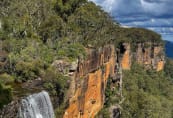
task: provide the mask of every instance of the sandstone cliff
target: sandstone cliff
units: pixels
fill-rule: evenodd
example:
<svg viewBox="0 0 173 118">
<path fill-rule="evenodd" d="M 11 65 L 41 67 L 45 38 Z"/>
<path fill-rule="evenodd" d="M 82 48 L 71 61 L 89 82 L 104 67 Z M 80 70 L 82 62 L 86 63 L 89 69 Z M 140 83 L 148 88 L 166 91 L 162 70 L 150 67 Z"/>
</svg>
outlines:
<svg viewBox="0 0 173 118">
<path fill-rule="evenodd" d="M 110 45 L 104 47 L 97 50 L 93 49 L 89 49 L 88 51 L 88 55 L 86 60 L 80 60 L 79 63 L 78 68 L 76 72 L 76 86 L 74 95 L 70 100 L 69 106 L 67 110 L 65 111 L 64 118 L 76 118 L 80 117 L 87 118 L 91 117 L 93 118 L 101 109 L 103 105 L 104 101 L 104 92 L 106 85 L 107 80 L 110 76 L 114 76 L 115 59 L 115 51 L 114 46 Z"/>
<path fill-rule="evenodd" d="M 120 47 L 117 52 L 117 49 L 112 45 L 108 45 L 102 48 L 96 49 L 87 49 L 87 59 L 83 60 L 79 60 L 78 67 L 76 71 L 75 72 L 75 87 L 74 91 L 69 103 L 69 107 L 65 110 L 64 118 L 80 118 L 78 117 L 87 118 L 94 118 L 95 115 L 100 111 L 103 106 L 104 102 L 104 93 L 107 82 L 107 79 L 110 77 L 117 78 L 118 75 L 115 73 L 117 68 L 117 65 L 121 65 L 122 69 L 127 70 L 131 69 L 131 64 L 133 61 L 142 65 L 147 69 L 154 69 L 158 71 L 162 70 L 164 67 L 164 60 L 163 47 L 159 45 L 155 45 L 149 42 L 145 42 L 147 43 L 138 43 L 134 52 L 133 50 L 132 52 L 130 43 L 122 43 Z M 118 83 L 122 81 L 121 79 Z"/>
<path fill-rule="evenodd" d="M 124 51 L 123 50 L 122 55 L 121 64 L 123 69 L 130 69 L 131 64 L 133 61 L 138 63 L 139 64 L 143 65 L 146 69 L 154 69 L 158 71 L 163 70 L 165 61 L 164 58 L 164 50 L 163 46 L 149 42 L 144 42 L 146 43 L 138 43 L 136 46 L 134 51 L 131 50 L 131 45 L 128 43 L 123 43 L 123 47 L 122 47 Z"/>
<path fill-rule="evenodd" d="M 122 57 L 121 62 L 122 68 L 126 70 L 130 69 L 131 63 L 131 52 L 132 54 L 130 44 L 126 43 L 123 43 L 121 48 L 122 48 L 124 49 L 120 49 L 120 53 L 122 53 Z M 122 50 L 122 51 L 121 52 L 121 50 Z"/>
</svg>

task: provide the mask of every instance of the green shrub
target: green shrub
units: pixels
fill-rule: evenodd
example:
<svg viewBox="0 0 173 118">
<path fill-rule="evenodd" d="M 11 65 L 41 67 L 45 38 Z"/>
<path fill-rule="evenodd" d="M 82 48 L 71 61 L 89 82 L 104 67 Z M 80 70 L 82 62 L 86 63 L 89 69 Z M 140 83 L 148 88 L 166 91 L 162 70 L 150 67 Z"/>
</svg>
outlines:
<svg viewBox="0 0 173 118">
<path fill-rule="evenodd" d="M 100 116 L 104 118 L 110 118 L 110 115 L 109 108 L 104 108 L 99 111 L 99 112 L 96 116 L 96 118 L 100 118 Z"/>
<path fill-rule="evenodd" d="M 72 44 L 65 46 L 67 47 L 61 47 L 63 48 L 59 49 L 57 54 L 59 58 L 66 57 L 72 61 L 76 60 L 78 57 L 82 57 L 85 58 L 86 54 L 84 47 L 80 44 L 78 43 L 72 43 Z"/>
<path fill-rule="evenodd" d="M 122 105 L 122 118 L 135 118 L 133 117 L 142 118 L 146 117 L 149 118 L 156 118 L 160 117 L 163 118 L 167 118 L 172 117 L 172 109 L 173 105 L 172 98 L 173 100 L 173 95 L 171 91 L 173 90 L 173 82 L 170 80 L 168 75 L 167 75 L 163 72 L 157 72 L 153 70 L 144 70 L 143 67 L 142 67 L 137 64 L 133 64 L 131 70 L 129 71 L 125 71 L 123 77 L 123 95 L 125 98 L 125 100 Z M 164 111 L 165 113 L 162 112 Z"/>
<path fill-rule="evenodd" d="M 4 85 L 0 83 L 0 108 L 4 107 L 2 106 L 8 104 L 10 101 L 11 103 L 12 97 L 12 92 L 11 94 L 12 88 L 9 86 L 4 86 Z"/>
<path fill-rule="evenodd" d="M 0 75 L 0 83 L 6 84 L 10 84 L 10 83 L 14 82 L 14 78 L 10 75 L 6 73 L 4 73 Z"/>
<path fill-rule="evenodd" d="M 69 87 L 69 77 L 67 77 L 55 71 L 57 70 L 53 67 L 49 67 L 46 71 L 46 72 L 43 78 L 44 78 L 45 83 L 44 86 L 46 89 L 50 91 L 51 94 L 52 92 L 52 95 L 56 95 L 58 98 L 57 97 L 58 104 L 62 104 L 64 101 L 65 103 L 64 99 L 66 95 L 66 93 Z"/>
<path fill-rule="evenodd" d="M 27 62 L 21 61 L 16 64 L 16 68 L 15 72 L 17 73 L 17 77 L 16 79 L 23 81 L 35 79 L 38 77 L 43 75 L 45 73 L 42 71 L 44 68 L 44 63 L 40 60 L 33 60 L 33 62 Z"/>
<path fill-rule="evenodd" d="M 170 79 L 173 79 L 173 60 L 168 58 L 167 60 L 166 58 L 166 63 L 164 69 L 165 73 L 172 78 Z"/>
</svg>

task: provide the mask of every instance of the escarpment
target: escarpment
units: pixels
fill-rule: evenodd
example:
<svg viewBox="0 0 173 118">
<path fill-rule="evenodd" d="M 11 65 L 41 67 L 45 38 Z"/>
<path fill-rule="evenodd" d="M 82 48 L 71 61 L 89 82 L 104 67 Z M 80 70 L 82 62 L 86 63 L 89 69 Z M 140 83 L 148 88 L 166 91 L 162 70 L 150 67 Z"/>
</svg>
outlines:
<svg viewBox="0 0 173 118">
<path fill-rule="evenodd" d="M 52 65 L 58 69 L 57 71 L 71 78 L 70 85 L 69 89 L 65 98 L 66 102 L 68 99 L 68 105 L 64 112 L 64 118 L 79 118 L 77 117 L 86 118 L 94 118 L 99 111 L 103 108 L 105 101 L 105 90 L 107 86 L 108 79 L 111 79 L 111 83 L 110 86 L 112 90 L 116 88 L 119 93 L 118 96 L 122 97 L 122 75 L 121 66 L 123 70 L 127 70 L 131 69 L 131 66 L 133 62 L 143 65 L 147 69 L 154 69 L 157 71 L 163 70 L 165 62 L 164 58 L 163 47 L 160 45 L 153 44 L 148 42 L 144 43 L 140 43 L 136 44 L 135 50 L 133 50 L 134 46 L 129 43 L 121 43 L 117 48 L 113 45 L 106 45 L 97 49 L 89 48 L 85 49 L 87 53 L 86 58 L 79 59 L 71 63 L 69 61 L 68 63 L 63 60 L 56 60 Z M 114 105 L 110 107 L 111 114 L 116 114 L 112 111 L 119 111 L 119 106 Z M 18 107 L 17 104 L 12 104 L 12 108 Z M 16 111 L 9 111 L 10 116 Z M 8 111 L 8 106 L 2 111 Z M 116 112 L 116 113 L 120 115 L 120 112 Z"/>
<path fill-rule="evenodd" d="M 122 54 L 121 64 L 123 69 L 129 70 L 131 65 L 131 49 L 130 44 L 126 43 L 124 43 L 120 45 L 120 54 Z"/>
<path fill-rule="evenodd" d="M 145 43 L 140 43 L 137 45 L 137 49 L 136 53 L 135 58 L 138 63 L 143 65 L 147 68 L 154 69 L 158 71 L 163 70 L 165 61 L 164 58 L 164 51 L 162 46 L 160 45 L 150 43 L 152 42 L 147 42 Z"/>
<path fill-rule="evenodd" d="M 88 55 L 86 60 L 80 60 L 79 62 L 78 69 L 76 73 L 76 84 L 75 93 L 73 97 L 70 100 L 69 106 L 65 112 L 64 117 L 65 118 L 70 118 L 81 117 L 86 118 L 93 117 L 100 111 L 103 106 L 104 100 L 104 92 L 106 85 L 107 80 L 111 75 L 113 78 L 114 74 L 115 60 L 116 58 L 114 46 L 110 45 L 104 47 L 97 50 L 93 49 L 89 49 L 88 51 Z"/>
<path fill-rule="evenodd" d="M 108 45 L 98 49 L 87 49 L 87 59 L 79 59 L 77 70 L 75 72 L 75 85 L 73 94 L 69 101 L 69 105 L 64 114 L 64 118 L 73 118 L 77 117 L 88 118 L 94 118 L 97 113 L 101 110 L 104 104 L 104 98 L 106 85 L 109 78 L 110 77 L 117 78 L 118 74 L 116 74 L 117 69 L 117 65 L 121 66 L 124 70 L 130 69 L 133 62 L 143 65 L 146 69 L 154 69 L 157 71 L 163 70 L 164 66 L 164 60 L 163 47 L 158 45 L 154 45 L 151 43 L 145 42 L 147 43 L 138 43 L 136 47 L 135 51 L 133 51 L 130 43 L 122 43 L 119 47 L 121 48 L 117 48 L 112 45 Z M 116 83 L 119 84 L 120 82 Z M 116 89 L 118 88 L 113 88 Z"/>
<path fill-rule="evenodd" d="M 154 70 L 159 71 L 163 70 L 165 61 L 164 50 L 163 46 L 158 44 L 154 44 L 150 42 L 146 42 L 144 43 L 137 43 L 134 48 L 134 46 L 133 44 L 133 46 L 129 43 L 124 43 L 121 45 L 120 52 L 122 56 L 121 57 L 121 62 L 122 68 L 126 70 L 130 68 L 132 61 L 142 65 L 147 69 L 156 69 Z M 132 48 L 133 48 L 135 49 L 133 51 Z"/>
</svg>

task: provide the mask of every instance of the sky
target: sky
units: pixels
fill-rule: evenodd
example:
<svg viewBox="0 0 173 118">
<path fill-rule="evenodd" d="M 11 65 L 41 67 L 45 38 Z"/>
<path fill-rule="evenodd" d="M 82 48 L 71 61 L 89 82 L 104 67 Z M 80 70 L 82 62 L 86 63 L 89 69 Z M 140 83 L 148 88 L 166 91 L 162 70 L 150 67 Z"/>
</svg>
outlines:
<svg viewBox="0 0 173 118">
<path fill-rule="evenodd" d="M 122 25 L 126 26 L 141 27 L 147 28 L 155 31 L 161 34 L 164 40 L 166 40 L 173 41 L 173 0 L 90 0 L 92 1 L 99 5 L 113 17 Z"/>
</svg>

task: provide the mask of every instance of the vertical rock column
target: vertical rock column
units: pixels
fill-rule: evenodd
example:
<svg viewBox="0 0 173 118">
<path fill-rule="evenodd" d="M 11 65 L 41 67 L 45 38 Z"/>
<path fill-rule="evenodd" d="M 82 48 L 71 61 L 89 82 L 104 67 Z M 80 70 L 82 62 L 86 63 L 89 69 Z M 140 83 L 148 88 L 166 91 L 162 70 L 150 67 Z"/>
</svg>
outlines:
<svg viewBox="0 0 173 118">
<path fill-rule="evenodd" d="M 129 43 L 123 43 L 123 44 L 125 51 L 123 54 L 121 61 L 122 69 L 127 70 L 129 70 L 131 66 L 131 56 L 130 52 L 131 54 L 130 45 Z"/>
<path fill-rule="evenodd" d="M 146 42 L 144 43 L 138 43 L 137 46 L 136 52 L 134 52 L 135 54 L 133 58 L 134 58 L 137 63 L 142 65 L 147 69 L 155 69 L 156 71 L 160 71 L 164 69 L 165 59 L 164 60 L 165 56 L 164 53 L 163 46 L 160 45 L 155 43 L 150 42 Z"/>
<path fill-rule="evenodd" d="M 164 69 L 164 64 L 165 64 L 163 51 L 163 47 L 159 46 L 155 46 L 154 49 L 154 68 L 158 71 L 160 71 Z"/>
<path fill-rule="evenodd" d="M 80 66 L 79 71 L 77 75 L 79 75 L 78 81 L 79 81 L 80 85 L 81 86 L 77 87 L 75 94 L 71 99 L 69 105 L 69 106 L 65 112 L 64 117 L 65 118 L 94 118 L 96 114 L 100 111 L 103 106 L 104 102 L 104 91 L 106 86 L 107 80 L 109 77 L 114 75 L 115 59 L 115 51 L 114 46 L 110 45 L 104 47 L 99 49 L 100 50 L 95 50 L 89 51 L 88 59 L 87 59 L 81 63 L 80 62 L 79 68 Z"/>
</svg>

